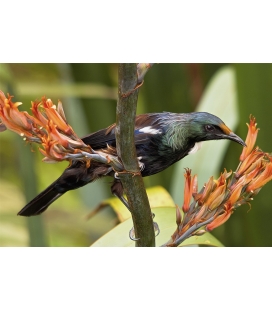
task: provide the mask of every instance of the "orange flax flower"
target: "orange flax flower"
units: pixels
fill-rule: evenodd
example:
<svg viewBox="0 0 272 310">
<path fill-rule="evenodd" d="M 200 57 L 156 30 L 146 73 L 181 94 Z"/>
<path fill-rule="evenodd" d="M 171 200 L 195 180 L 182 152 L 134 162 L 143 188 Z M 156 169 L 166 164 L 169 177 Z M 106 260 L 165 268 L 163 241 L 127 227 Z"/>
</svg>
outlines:
<svg viewBox="0 0 272 310">
<path fill-rule="evenodd" d="M 251 181 L 247 187 L 246 191 L 248 192 L 252 192 L 262 187 L 268 182 L 272 180 L 272 156 L 269 156 L 269 161 L 265 166 L 265 168 L 263 172 L 262 172 L 256 177 Z"/>
<path fill-rule="evenodd" d="M 213 210 L 218 207 L 220 206 L 220 205 L 223 201 L 226 195 L 226 183 L 220 185 L 212 192 L 207 200 L 204 204 L 209 210 Z"/>
<path fill-rule="evenodd" d="M 254 170 L 253 168 L 249 173 L 245 174 L 246 180 L 245 184 L 247 184 L 255 178 L 263 171 L 264 171 L 266 165 L 264 160 L 262 159 L 264 158 L 260 158 L 261 160 L 262 161 L 258 160 L 257 163 L 257 165 L 251 165 L 254 166 Z"/>
<path fill-rule="evenodd" d="M 190 205 L 190 201 L 192 197 L 192 194 L 196 192 L 197 188 L 197 180 L 195 175 L 192 179 L 191 176 L 191 170 L 189 169 L 185 169 L 186 173 L 184 175 L 185 179 L 184 198 L 184 202 L 182 208 L 185 213 L 189 211 Z"/>
<path fill-rule="evenodd" d="M 40 105 L 41 107 L 42 102 L 41 102 L 33 101 L 35 102 L 31 102 L 31 110 L 36 121 L 40 126 L 45 127 L 47 125 L 48 121 L 48 120 L 39 110 Z M 46 101 L 46 99 L 44 96 L 42 100 Z"/>
<path fill-rule="evenodd" d="M 248 128 L 248 133 L 245 142 L 247 146 L 243 148 L 243 151 L 240 157 L 240 161 L 244 161 L 247 156 L 249 155 L 253 148 L 255 144 L 257 137 L 259 129 L 255 126 L 257 126 L 256 120 L 254 116 L 250 115 L 250 124 L 247 124 Z"/>
<path fill-rule="evenodd" d="M 208 198 L 207 199 L 204 204 L 210 210 L 212 210 L 220 206 L 226 195 L 226 179 L 230 176 L 231 172 L 228 173 L 225 168 L 224 171 L 217 180 L 214 181 L 216 185 L 214 189 L 214 190 L 211 191 Z"/>
<path fill-rule="evenodd" d="M 50 121 L 49 119 L 48 124 L 46 127 L 46 129 L 48 133 L 50 140 L 55 141 L 59 144 L 63 146 L 65 148 L 69 148 L 69 144 L 66 138 L 67 138 L 66 136 L 62 135 L 57 131 L 56 126 L 51 119 Z"/>
<path fill-rule="evenodd" d="M 44 141 L 42 144 L 42 145 L 44 149 L 40 148 L 39 147 L 39 151 L 46 157 L 42 159 L 44 160 L 43 161 L 50 163 L 59 162 L 57 161 L 62 161 L 65 159 L 66 155 L 64 152 L 58 152 L 56 147 L 57 143 L 57 141 L 53 141 L 49 139 L 44 139 Z"/>
<path fill-rule="evenodd" d="M 50 99 L 45 100 L 45 97 L 43 101 L 43 105 L 46 114 L 49 120 L 50 118 L 57 126 L 61 131 L 68 135 L 70 135 L 74 134 L 73 130 L 71 128 L 67 123 L 66 120 L 63 119 L 58 112 L 57 113 L 56 107 Z"/>
<path fill-rule="evenodd" d="M 213 176 L 211 176 L 208 182 L 204 185 L 204 189 L 202 193 L 201 192 L 197 194 L 194 195 L 194 200 L 198 202 L 198 205 L 204 205 L 202 204 L 206 201 L 210 194 L 216 186 L 216 184 L 213 178 Z"/>
<path fill-rule="evenodd" d="M 210 223 L 206 225 L 206 231 L 210 231 L 219 226 L 225 223 L 230 217 L 233 212 L 234 208 L 233 207 L 230 203 L 225 203 L 224 206 L 224 213 L 219 215 Z"/>
<path fill-rule="evenodd" d="M 73 139 L 59 132 L 56 127 L 52 120 L 49 120 L 46 129 L 51 140 L 53 141 L 57 141 L 59 145 L 61 145 L 67 150 L 70 152 L 75 150 L 75 148 L 87 151 L 90 151 L 90 147 L 85 144 L 81 139 L 77 138 L 73 135 Z"/>
<path fill-rule="evenodd" d="M 251 165 L 257 162 L 257 160 L 263 157 L 265 153 L 261 151 L 260 150 L 257 146 L 250 154 L 247 154 L 247 156 L 243 161 L 239 167 L 235 174 L 236 178 L 238 178 L 243 174 L 249 169 L 250 169 Z"/>
<path fill-rule="evenodd" d="M 13 103 L 11 100 L 12 96 L 8 95 L 7 99 L 4 94 L 1 90 L 0 92 L 0 118 L 5 127 L 23 136 L 31 137 L 32 135 L 32 128 L 33 128 L 31 120 L 26 116 L 24 112 L 20 112 L 17 107 L 23 103 L 20 102 Z"/>
<path fill-rule="evenodd" d="M 220 176 L 216 181 L 215 179 L 215 184 L 216 182 L 218 187 L 219 186 L 226 183 L 226 179 L 229 178 L 229 177 L 232 173 L 232 171 L 228 172 L 226 171 L 228 170 L 224 169 L 224 172 L 220 174 Z"/>
<path fill-rule="evenodd" d="M 196 195 L 198 191 L 198 184 L 197 175 L 194 175 L 192 179 L 191 185 L 192 187 L 192 195 L 194 198 L 194 195 Z"/>
<path fill-rule="evenodd" d="M 225 223 L 230 217 L 233 212 L 233 208 L 231 204 L 230 203 L 226 203 L 224 206 L 224 213 L 219 215 L 210 223 L 206 225 L 206 231 L 210 231 L 219 226 Z"/>
<path fill-rule="evenodd" d="M 181 211 L 180 213 L 180 209 L 176 204 L 176 223 L 178 227 L 180 223 L 181 225 L 182 218 Z"/>
<path fill-rule="evenodd" d="M 234 183 L 232 187 L 231 186 L 231 191 L 230 196 L 227 201 L 227 203 L 232 205 L 236 203 L 240 197 L 241 195 L 242 190 L 246 182 L 246 177 L 245 175 L 239 179 L 238 182 Z"/>
<path fill-rule="evenodd" d="M 201 222 L 202 218 L 202 217 L 207 209 L 205 205 L 203 205 L 199 210 L 194 217 L 192 223 L 193 221 L 193 224 Z"/>
<path fill-rule="evenodd" d="M 172 236 L 171 235 L 172 240 L 174 240 L 178 237 L 179 233 L 179 226 L 182 222 L 182 217 L 180 209 L 176 204 L 176 220 L 177 228 Z"/>
</svg>

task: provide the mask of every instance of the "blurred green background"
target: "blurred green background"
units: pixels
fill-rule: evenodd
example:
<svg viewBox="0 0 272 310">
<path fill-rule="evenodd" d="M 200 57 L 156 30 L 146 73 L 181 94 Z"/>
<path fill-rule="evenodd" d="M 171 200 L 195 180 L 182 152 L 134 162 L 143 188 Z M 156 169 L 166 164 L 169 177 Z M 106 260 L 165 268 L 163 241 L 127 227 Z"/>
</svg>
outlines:
<svg viewBox="0 0 272 310">
<path fill-rule="evenodd" d="M 0 133 L 0 246 L 88 246 L 119 223 L 112 208 L 105 208 L 89 220 L 85 217 L 103 200 L 111 196 L 109 179 L 103 179 L 75 191 L 70 191 L 53 203 L 45 213 L 36 217 L 27 218 L 16 216 L 17 212 L 32 198 L 57 178 L 67 165 L 67 163 L 47 164 L 41 162 L 42 156 L 35 145 L 27 145 L 19 136 L 12 132 L 7 131 Z M 230 128 L 245 139 L 249 115 L 253 114 L 257 119 L 260 130 L 257 144 L 265 151 L 272 151 L 271 139 L 272 95 L 272 64 L 155 64 L 146 75 L 144 85 L 140 88 L 137 113 L 170 111 L 175 112 L 191 112 L 196 109 L 209 82 L 221 69 L 230 68 L 234 73 L 235 93 L 237 105 L 236 115 L 228 115 L 228 117 L 238 118 L 237 128 Z M 117 80 L 118 64 L 13 64 L 0 64 L 0 89 L 15 96 L 13 102 L 20 101 L 24 103 L 20 110 L 30 111 L 30 102 L 40 98 L 45 95 L 56 103 L 58 99 L 63 102 L 67 119 L 80 137 L 114 123 L 117 93 Z M 226 246 L 272 246 L 272 181 L 258 194 L 250 206 L 244 205 L 235 212 L 227 223 L 211 232 Z M 183 173 L 177 176 L 176 164 L 159 174 L 145 179 L 146 187 L 161 185 L 173 194 L 177 177 L 183 179 Z M 234 143 L 230 143 L 218 167 L 218 175 L 222 169 L 235 170 L 242 147 Z M 207 161 L 202 164 L 208 167 L 210 163 Z M 228 95 L 222 89 L 222 96 Z M 217 102 L 210 102 L 217 108 Z M 180 192 L 181 197 L 183 192 L 181 187 Z"/>
</svg>

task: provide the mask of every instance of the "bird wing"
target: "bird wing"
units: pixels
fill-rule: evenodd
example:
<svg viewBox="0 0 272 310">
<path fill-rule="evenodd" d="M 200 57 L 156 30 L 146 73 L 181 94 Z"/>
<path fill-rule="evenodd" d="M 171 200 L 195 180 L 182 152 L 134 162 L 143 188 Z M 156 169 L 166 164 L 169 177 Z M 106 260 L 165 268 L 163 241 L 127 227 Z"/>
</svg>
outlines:
<svg viewBox="0 0 272 310">
<path fill-rule="evenodd" d="M 115 146 L 115 129 L 116 125 L 114 124 L 106 128 L 90 134 L 82 138 L 81 138 L 84 143 L 89 145 L 95 150 L 96 150 L 108 147 L 107 146 L 107 144 L 113 146 Z"/>
<path fill-rule="evenodd" d="M 161 134 L 162 130 L 159 123 L 160 119 L 164 113 L 152 113 L 146 114 L 138 115 L 135 120 L 135 145 L 143 144 L 149 141 L 151 137 L 157 134 Z M 112 125 L 104 129 L 98 131 L 82 138 L 83 142 L 91 146 L 95 150 L 107 147 L 107 144 L 114 147 L 116 146 L 115 132 L 116 124 L 112 124 Z"/>
</svg>

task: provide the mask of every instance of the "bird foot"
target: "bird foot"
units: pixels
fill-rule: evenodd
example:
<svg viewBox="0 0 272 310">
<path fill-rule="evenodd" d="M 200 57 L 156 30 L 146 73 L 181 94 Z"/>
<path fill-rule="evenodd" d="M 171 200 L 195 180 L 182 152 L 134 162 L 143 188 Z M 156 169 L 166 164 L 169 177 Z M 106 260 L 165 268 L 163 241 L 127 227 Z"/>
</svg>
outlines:
<svg viewBox="0 0 272 310">
<path fill-rule="evenodd" d="M 133 226 L 132 228 L 129 232 L 129 238 L 133 241 L 137 241 L 141 238 L 135 238 L 135 231 Z"/>
<path fill-rule="evenodd" d="M 139 171 L 130 171 L 124 170 L 126 171 L 115 172 L 114 176 L 116 179 L 120 179 L 119 176 L 121 174 L 132 174 L 133 178 L 134 177 L 137 175 L 141 175 L 141 172 Z"/>
<path fill-rule="evenodd" d="M 140 83 L 135 86 L 135 88 L 131 90 L 126 93 L 121 94 L 122 99 L 123 98 L 126 98 L 127 97 L 140 87 L 143 85 L 144 81 L 141 81 Z"/>
<path fill-rule="evenodd" d="M 141 238 L 135 238 L 135 231 L 133 226 L 129 233 L 129 236 L 132 241 L 137 241 Z M 153 222 L 154 231 L 155 233 L 155 237 L 157 237 L 159 235 L 160 231 L 158 224 L 155 222 Z"/>
</svg>

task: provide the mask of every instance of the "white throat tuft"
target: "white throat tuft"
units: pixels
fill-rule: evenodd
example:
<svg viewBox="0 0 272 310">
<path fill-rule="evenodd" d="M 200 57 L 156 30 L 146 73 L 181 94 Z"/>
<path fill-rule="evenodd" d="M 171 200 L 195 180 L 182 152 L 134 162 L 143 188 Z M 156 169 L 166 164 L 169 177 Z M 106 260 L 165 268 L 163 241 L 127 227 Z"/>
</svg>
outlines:
<svg viewBox="0 0 272 310">
<path fill-rule="evenodd" d="M 195 144 L 190 150 L 188 153 L 189 154 L 193 154 L 197 152 L 201 147 L 202 146 L 202 142 L 199 142 L 195 143 Z"/>
</svg>

